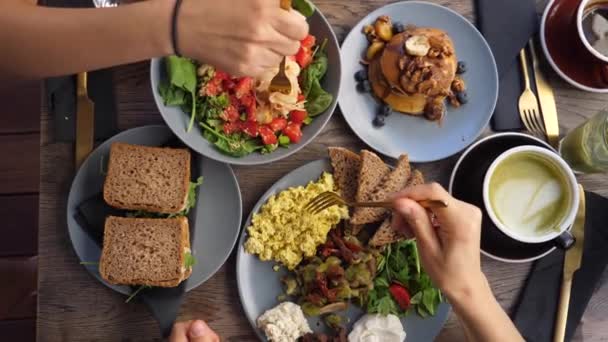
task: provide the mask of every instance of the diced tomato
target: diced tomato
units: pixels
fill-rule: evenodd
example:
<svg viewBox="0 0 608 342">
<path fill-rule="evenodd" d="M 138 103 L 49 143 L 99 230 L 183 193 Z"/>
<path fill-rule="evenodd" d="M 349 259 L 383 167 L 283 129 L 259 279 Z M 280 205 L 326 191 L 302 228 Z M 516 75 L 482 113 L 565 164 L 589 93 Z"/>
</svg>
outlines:
<svg viewBox="0 0 608 342">
<path fill-rule="evenodd" d="M 257 122 L 256 113 L 257 115 L 257 105 L 254 103 L 253 105 L 245 108 L 247 115 L 247 121 L 256 122 Z"/>
<path fill-rule="evenodd" d="M 279 118 L 272 119 L 274 120 L 269 124 L 271 129 L 275 132 L 277 132 L 281 131 L 287 127 L 287 123 L 288 124 L 286 119 L 281 117 L 277 117 Z"/>
<path fill-rule="evenodd" d="M 298 124 L 304 122 L 304 120 L 308 117 L 308 113 L 305 111 L 304 111 L 295 110 L 290 113 L 290 118 L 291 122 L 298 123 Z"/>
<path fill-rule="evenodd" d="M 264 126 L 259 127 L 259 133 L 261 137 L 264 144 L 267 145 L 271 145 L 275 144 L 279 141 L 278 140 L 273 130 L 268 125 L 264 125 Z"/>
<path fill-rule="evenodd" d="M 221 84 L 221 80 L 214 78 L 209 81 L 205 86 L 205 94 L 208 96 L 216 96 L 220 94 L 223 90 L 223 88 Z"/>
<path fill-rule="evenodd" d="M 223 130 L 225 134 L 232 134 L 240 131 L 241 130 L 241 126 L 239 122 L 226 122 L 223 127 Z"/>
<path fill-rule="evenodd" d="M 230 105 L 229 105 L 220 116 L 221 119 L 225 121 L 231 122 L 235 122 L 239 119 L 240 115 L 238 111 L 234 106 Z"/>
<path fill-rule="evenodd" d="M 315 45 L 316 41 L 316 37 L 312 35 L 309 35 L 301 41 L 301 46 L 311 49 Z"/>
<path fill-rule="evenodd" d="M 389 291 L 391 294 L 393 298 L 398 304 L 401 309 L 405 311 L 409 308 L 411 299 L 410 295 L 407 289 L 403 286 L 399 284 L 394 283 L 389 287 Z"/>
<path fill-rule="evenodd" d="M 258 135 L 258 124 L 254 121 L 247 121 L 242 123 L 241 122 L 242 130 L 243 132 L 252 137 L 257 137 Z"/>
<path fill-rule="evenodd" d="M 256 100 L 254 95 L 252 94 L 249 94 L 245 95 L 239 99 L 238 100 L 243 107 L 249 107 L 256 106 Z"/>
<path fill-rule="evenodd" d="M 300 102 L 307 100 L 305 99 L 307 98 L 303 95 L 305 94 L 298 94 L 297 101 Z"/>
<path fill-rule="evenodd" d="M 236 81 L 235 83 L 231 78 L 226 79 L 222 80 L 222 85 L 225 90 L 229 91 L 233 89 L 236 85 Z"/>
<path fill-rule="evenodd" d="M 305 68 L 311 63 L 313 58 L 312 51 L 311 49 L 306 47 L 302 46 L 298 52 L 295 56 L 296 61 L 300 66 L 301 68 Z"/>
<path fill-rule="evenodd" d="M 216 70 L 215 73 L 214 78 L 219 80 L 221 81 L 226 80 L 230 80 L 231 78 L 229 74 L 225 72 L 218 70 Z"/>
<path fill-rule="evenodd" d="M 301 139 L 302 135 L 301 128 L 301 124 L 293 123 L 289 123 L 285 129 L 283 131 L 284 134 L 289 138 L 292 143 L 298 143 Z"/>
<path fill-rule="evenodd" d="M 236 97 L 240 99 L 247 94 L 251 92 L 253 85 L 253 79 L 250 77 L 243 77 L 238 80 L 238 81 L 234 89 Z"/>
</svg>

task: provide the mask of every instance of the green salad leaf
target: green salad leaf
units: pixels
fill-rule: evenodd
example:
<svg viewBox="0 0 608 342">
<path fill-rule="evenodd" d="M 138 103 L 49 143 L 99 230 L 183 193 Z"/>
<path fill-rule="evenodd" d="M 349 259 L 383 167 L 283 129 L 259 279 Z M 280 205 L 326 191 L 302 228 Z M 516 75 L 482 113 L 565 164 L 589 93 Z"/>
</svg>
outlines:
<svg viewBox="0 0 608 342">
<path fill-rule="evenodd" d="M 377 313 L 383 315 L 393 314 L 399 316 L 404 316 L 410 311 L 414 311 L 423 318 L 436 315 L 438 307 L 443 300 L 441 293 L 433 284 L 429 276 L 421 267 L 416 242 L 412 240 L 406 240 L 388 246 L 377 261 L 377 270 L 378 274 L 374 281 L 374 289 L 369 294 L 366 308 L 368 313 Z M 392 284 L 399 284 L 405 287 L 411 296 L 408 312 L 403 311 L 391 295 L 389 288 Z"/>
<path fill-rule="evenodd" d="M 313 15 L 315 11 L 315 7 L 313 3 L 309 0 L 293 0 L 292 3 L 293 8 L 300 12 L 300 13 L 306 17 L 309 17 Z"/>
<path fill-rule="evenodd" d="M 203 129 L 203 136 L 217 147 L 221 151 L 226 154 L 235 157 L 242 157 L 264 148 L 259 142 L 252 138 L 248 137 L 244 134 L 233 134 L 229 136 L 223 133 L 219 127 L 213 127 L 202 121 L 198 123 Z"/>
<path fill-rule="evenodd" d="M 159 84 L 159 92 L 163 100 L 165 105 L 188 107 L 190 114 L 190 120 L 187 131 L 191 130 L 196 116 L 197 76 L 197 68 L 194 62 L 187 58 L 175 56 L 169 56 L 165 58 L 165 62 L 168 78 L 168 80 Z"/>
<path fill-rule="evenodd" d="M 143 290 L 149 288 L 151 288 L 151 286 L 147 285 L 141 285 L 138 289 L 133 292 L 125 301 L 125 303 L 128 303 L 135 297 Z"/>
<path fill-rule="evenodd" d="M 195 257 L 193 256 L 191 252 L 185 252 L 184 257 L 184 267 L 187 269 L 189 269 L 195 265 L 196 265 L 197 261 Z"/>
<path fill-rule="evenodd" d="M 303 70 L 301 78 L 301 85 L 302 91 L 306 99 L 305 107 L 310 117 L 313 117 L 323 113 L 331 104 L 333 100 L 333 96 L 322 88 L 321 81 L 326 74 L 328 69 L 328 58 L 325 51 L 327 40 L 325 40 L 317 50 L 314 55 L 313 61 L 307 68 Z"/>
</svg>

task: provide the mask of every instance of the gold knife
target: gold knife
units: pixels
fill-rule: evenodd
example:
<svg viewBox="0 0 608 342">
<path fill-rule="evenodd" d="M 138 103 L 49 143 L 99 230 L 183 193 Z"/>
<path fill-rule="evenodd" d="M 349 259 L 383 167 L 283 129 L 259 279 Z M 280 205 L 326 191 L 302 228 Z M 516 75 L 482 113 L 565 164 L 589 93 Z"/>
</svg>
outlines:
<svg viewBox="0 0 608 342">
<path fill-rule="evenodd" d="M 579 184 L 580 199 L 579 206 L 574 224 L 572 228 L 572 233 L 575 239 L 575 244 L 570 250 L 566 251 L 564 263 L 563 273 L 560 297 L 553 342 L 563 342 L 564 340 L 570 300 L 570 296 L 573 278 L 573 274 L 580 268 L 584 244 L 585 222 L 586 207 L 585 202 L 585 194 L 582 186 Z"/>
<path fill-rule="evenodd" d="M 77 106 L 76 127 L 75 166 L 77 171 L 85 159 L 92 150 L 94 138 L 94 104 L 88 96 L 88 76 L 86 72 L 82 73 L 79 73 L 77 77 Z"/>
<path fill-rule="evenodd" d="M 557 110 L 553 90 L 545 78 L 539 66 L 539 61 L 536 52 L 533 40 L 530 40 L 529 44 L 531 50 L 537 91 L 544 124 L 548 141 L 553 147 L 557 148 L 559 143 L 559 127 Z"/>
</svg>

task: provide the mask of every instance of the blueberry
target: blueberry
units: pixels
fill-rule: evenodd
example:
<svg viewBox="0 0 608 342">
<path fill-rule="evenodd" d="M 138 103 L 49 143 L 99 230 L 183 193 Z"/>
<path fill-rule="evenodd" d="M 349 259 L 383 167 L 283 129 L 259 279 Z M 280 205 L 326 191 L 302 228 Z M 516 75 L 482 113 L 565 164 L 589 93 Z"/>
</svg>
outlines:
<svg viewBox="0 0 608 342">
<path fill-rule="evenodd" d="M 393 26 L 393 31 L 396 33 L 401 33 L 405 31 L 405 27 L 403 23 L 399 22 L 395 22 Z"/>
<path fill-rule="evenodd" d="M 386 105 L 381 106 L 379 109 L 378 115 L 381 116 L 387 117 L 391 115 L 392 113 L 392 108 L 389 106 L 385 104 Z"/>
<path fill-rule="evenodd" d="M 357 82 L 362 82 L 366 80 L 368 80 L 368 73 L 366 69 L 362 69 L 355 73 L 354 77 Z"/>
<path fill-rule="evenodd" d="M 466 92 L 460 92 L 456 94 L 457 100 L 462 104 L 466 104 L 468 101 L 468 96 Z"/>
<path fill-rule="evenodd" d="M 369 81 L 368 80 L 364 80 L 364 81 L 358 83 L 357 86 L 357 90 L 360 92 L 370 92 L 371 90 L 371 85 Z"/>
<path fill-rule="evenodd" d="M 467 71 L 467 67 L 466 62 L 463 61 L 459 61 L 457 65 L 457 74 L 462 74 L 466 72 Z"/>
<path fill-rule="evenodd" d="M 379 115 L 374 118 L 373 122 L 372 122 L 375 127 L 383 127 L 385 125 L 385 121 L 384 117 Z"/>
</svg>

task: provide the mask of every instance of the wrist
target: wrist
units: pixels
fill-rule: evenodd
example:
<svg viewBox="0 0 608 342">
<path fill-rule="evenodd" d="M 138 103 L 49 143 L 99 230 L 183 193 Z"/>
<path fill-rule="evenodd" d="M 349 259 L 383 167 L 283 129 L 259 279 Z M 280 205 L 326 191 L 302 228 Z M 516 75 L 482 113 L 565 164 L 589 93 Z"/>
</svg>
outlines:
<svg viewBox="0 0 608 342">
<path fill-rule="evenodd" d="M 450 303 L 454 306 L 455 310 L 464 309 L 471 307 L 476 307 L 476 305 L 482 305 L 487 302 L 495 300 L 488 282 L 484 274 L 480 271 L 476 274 L 468 277 L 468 281 L 464 284 L 457 286 L 448 287 L 443 291 Z"/>
<path fill-rule="evenodd" d="M 155 0 L 153 1 L 147 1 L 148 6 L 149 26 L 151 30 L 150 35 L 150 40 L 154 46 L 154 50 L 159 52 L 155 57 L 165 56 L 174 54 L 172 39 L 172 20 L 173 12 L 176 0 Z"/>
</svg>

